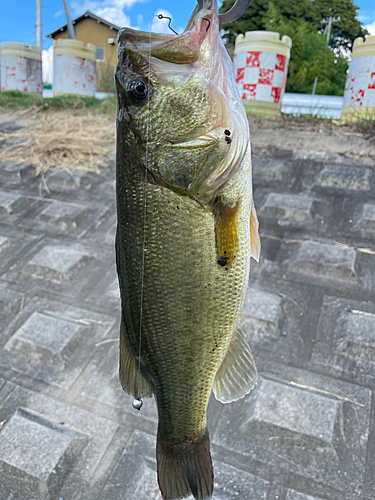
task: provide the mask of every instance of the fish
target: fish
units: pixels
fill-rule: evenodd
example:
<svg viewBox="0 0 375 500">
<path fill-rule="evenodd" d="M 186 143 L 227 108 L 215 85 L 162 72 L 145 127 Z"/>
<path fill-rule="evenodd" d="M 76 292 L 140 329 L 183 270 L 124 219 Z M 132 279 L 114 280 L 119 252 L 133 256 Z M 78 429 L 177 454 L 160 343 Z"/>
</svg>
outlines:
<svg viewBox="0 0 375 500">
<path fill-rule="evenodd" d="M 118 36 L 118 63 L 115 70 L 115 77 L 118 106 L 116 154 L 116 189 L 117 207 L 116 260 L 121 300 L 120 355 L 120 379 L 123 389 L 137 399 L 155 396 L 158 414 L 156 456 L 159 489 L 164 500 L 174 500 L 192 495 L 197 500 L 212 499 L 214 478 L 206 416 L 211 391 L 222 404 L 236 401 L 250 392 L 257 380 L 257 372 L 252 353 L 238 320 L 248 283 L 251 257 L 259 261 L 260 243 L 252 192 L 250 134 L 246 114 L 236 85 L 233 66 L 219 34 L 218 10 L 216 0 L 204 0 L 194 9 L 183 33 L 179 35 L 137 31 L 123 27 Z"/>
</svg>

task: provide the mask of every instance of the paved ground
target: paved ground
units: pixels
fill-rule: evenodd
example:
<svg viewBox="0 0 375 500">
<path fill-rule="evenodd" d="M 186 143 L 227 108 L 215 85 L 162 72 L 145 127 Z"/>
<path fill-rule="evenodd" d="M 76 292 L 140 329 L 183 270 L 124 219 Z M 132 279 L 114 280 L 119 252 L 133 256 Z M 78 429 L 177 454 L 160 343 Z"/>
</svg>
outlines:
<svg viewBox="0 0 375 500">
<path fill-rule="evenodd" d="M 240 402 L 224 406 L 212 400 L 209 410 L 209 422 L 215 469 L 215 500 L 375 500 L 375 402 L 371 392 L 375 387 L 375 187 L 374 162 L 329 155 L 254 146 L 254 186 L 263 244 L 261 263 L 253 266 L 241 322 L 253 347 L 261 378 L 252 394 Z M 7 162 L 0 164 L 0 500 L 160 500 L 155 469 L 156 410 L 153 400 L 147 400 L 140 413 L 131 408 L 131 399 L 118 386 L 118 361 L 119 297 L 114 262 L 115 207 L 113 158 L 99 176 L 82 171 L 53 173 L 46 180 L 51 193 L 39 192 L 39 184 L 30 165 Z"/>
</svg>

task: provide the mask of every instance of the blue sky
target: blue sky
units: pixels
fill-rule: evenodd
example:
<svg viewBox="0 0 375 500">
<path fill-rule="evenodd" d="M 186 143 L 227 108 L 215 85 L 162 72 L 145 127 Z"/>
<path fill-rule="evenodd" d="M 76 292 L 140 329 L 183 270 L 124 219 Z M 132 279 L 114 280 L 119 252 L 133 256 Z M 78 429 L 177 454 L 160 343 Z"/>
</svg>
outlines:
<svg viewBox="0 0 375 500">
<path fill-rule="evenodd" d="M 141 29 L 148 30 L 156 12 L 161 9 L 170 13 L 172 18 L 172 27 L 179 32 L 185 25 L 197 0 L 69 0 L 71 14 L 73 18 L 81 14 L 88 9 L 107 19 L 119 25 L 125 25 Z M 0 0 L 1 5 L 0 28 L 0 42 L 7 41 L 15 41 L 27 44 L 33 44 L 35 40 L 34 24 L 35 20 L 35 0 Z M 61 0 L 42 0 L 43 49 L 48 49 L 52 44 L 51 40 L 44 36 L 66 23 Z M 371 25 L 375 35 L 375 0 L 355 0 L 355 4 L 359 6 L 359 19 L 366 25 Z M 163 31 L 163 23 L 166 28 L 166 21 L 158 21 L 159 25 L 153 27 L 159 31 Z"/>
<path fill-rule="evenodd" d="M 89 10 L 119 26 L 129 26 L 143 30 L 149 30 L 152 22 L 152 31 L 170 33 L 167 20 L 157 20 L 156 12 L 171 16 L 173 29 L 178 32 L 182 31 L 196 3 L 196 0 L 68 0 L 72 18 L 76 17 Z M 0 42 L 7 41 L 21 42 L 27 45 L 35 43 L 35 0 L 0 0 Z M 45 36 L 66 23 L 63 7 L 62 0 L 42 0 L 42 28 L 43 50 L 43 80 L 49 82 L 53 81 L 52 68 L 52 40 Z M 367 27 L 371 33 L 375 36 L 375 0 L 355 0 L 355 4 L 359 6 L 358 17 Z"/>
</svg>

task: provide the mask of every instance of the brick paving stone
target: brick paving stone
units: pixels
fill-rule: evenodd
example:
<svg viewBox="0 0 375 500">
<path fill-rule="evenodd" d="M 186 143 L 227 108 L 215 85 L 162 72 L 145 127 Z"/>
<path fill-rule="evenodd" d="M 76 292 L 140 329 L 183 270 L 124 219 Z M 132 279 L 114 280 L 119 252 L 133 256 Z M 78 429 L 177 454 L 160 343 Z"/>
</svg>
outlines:
<svg viewBox="0 0 375 500">
<path fill-rule="evenodd" d="M 136 500 L 142 498 L 149 500 L 159 500 L 161 497 L 157 482 L 155 454 L 156 441 L 154 437 L 137 430 L 135 430 L 110 478 L 107 483 L 100 498 L 115 500 Z M 260 500 L 266 500 L 269 482 L 246 472 L 214 460 L 214 469 L 215 479 L 213 500 L 255 499 Z M 193 496 L 189 496 L 187 500 L 192 500 Z M 137 454 L 133 453 L 136 448 Z"/>
<path fill-rule="evenodd" d="M 120 293 L 117 274 L 114 266 L 107 271 L 107 272 L 90 294 L 86 299 L 87 304 L 91 304 L 95 303 L 97 309 L 105 311 L 112 310 L 118 317 L 120 314 Z"/>
<path fill-rule="evenodd" d="M 16 119 L 17 120 L 11 120 L 3 122 L 0 123 L 0 133 L 6 134 L 14 132 L 19 130 L 23 128 L 25 126 L 20 121 Z"/>
<path fill-rule="evenodd" d="M 315 182 L 316 187 L 339 189 L 353 191 L 367 191 L 371 190 L 372 172 L 370 168 L 339 165 L 334 164 L 332 165 L 329 164 L 324 166 L 323 170 L 319 174 Z"/>
<path fill-rule="evenodd" d="M 21 493 L 26 492 L 42 498 L 54 498 L 64 479 L 74 463 L 76 457 L 80 455 L 88 442 L 88 437 L 67 427 L 50 421 L 34 413 L 24 409 L 18 409 L 10 418 L 2 428 L 0 432 L 0 473 L 4 481 L 11 486 L 18 483 L 21 488 Z"/>
<path fill-rule="evenodd" d="M 0 216 L 8 216 L 19 210 L 20 202 L 22 198 L 22 194 L 16 194 L 16 193 L 0 191 Z"/>
<path fill-rule="evenodd" d="M 323 151 L 314 151 L 294 150 L 292 156 L 293 160 L 313 160 L 319 162 L 324 161 L 330 163 L 347 163 L 347 159 L 341 155 L 337 154 L 327 153 Z M 351 159 L 351 163 L 353 162 Z"/>
<path fill-rule="evenodd" d="M 101 245 L 103 244 L 112 248 L 114 248 L 117 225 L 117 219 L 116 210 L 113 205 L 113 208 L 108 210 L 108 211 L 103 217 L 99 219 L 91 229 L 85 236 L 89 240 Z"/>
<path fill-rule="evenodd" d="M 254 192 L 262 233 L 276 239 L 262 237 L 261 264 L 252 263 L 251 278 L 240 322 L 252 347 L 260 375 L 260 382 L 249 398 L 224 406 L 211 397 L 208 409 L 208 421 L 216 476 L 214 500 L 373 500 L 375 432 L 371 393 L 374 388 L 374 329 L 375 257 L 352 247 L 374 249 L 374 202 L 373 176 L 370 163 L 323 153 L 279 150 L 271 147 L 254 149 Z M 141 413 L 131 407 L 132 398 L 121 389 L 118 376 L 119 293 L 115 271 L 114 242 L 116 227 L 114 154 L 97 175 L 86 171 L 56 172 L 45 176 L 54 203 L 32 199 L 41 196 L 34 167 L 16 162 L 0 163 L 0 455 L 7 470 L 10 453 L 1 443 L 6 434 L 32 444 L 17 464 L 15 481 L 2 481 L 12 476 L 0 472 L 0 500 L 55 500 L 144 499 L 161 498 L 156 481 L 155 440 L 157 418 L 155 399 L 145 399 Z M 37 472 L 48 461 L 55 472 L 41 479 Z M 70 454 L 70 445 L 83 440 L 87 445 Z M 66 466 L 53 468 L 60 455 Z M 33 443 L 38 436 L 45 436 L 37 448 Z M 347 243 L 347 248 L 337 246 L 334 242 Z M 370 314 L 359 314 L 348 310 L 353 309 Z M 4 149 L 13 139 L 0 144 Z"/>
<path fill-rule="evenodd" d="M 331 280 L 344 281 L 347 283 L 355 284 L 359 281 L 355 266 L 356 262 L 356 251 L 352 249 L 340 247 L 341 246 L 321 242 L 313 243 L 306 240 L 296 244 L 293 252 L 287 264 L 288 272 L 298 277 L 303 278 L 307 276 L 321 280 Z"/>
<path fill-rule="evenodd" d="M 16 386 L 0 408 L 0 422 L 7 421 L 21 408 L 27 412 L 35 414 L 49 422 L 49 426 L 62 427 L 87 437 L 87 444 L 81 452 L 76 454 L 74 467 L 71 473 L 70 480 L 76 489 L 76 493 L 69 498 L 79 498 L 78 492 L 80 488 L 84 488 L 87 481 L 94 476 L 96 469 L 118 428 L 118 424 L 112 421 L 94 414 L 65 404 L 50 397 Z"/>
<path fill-rule="evenodd" d="M 375 204 L 364 204 L 362 208 L 361 212 L 358 217 L 354 222 L 354 228 L 360 230 L 374 232 L 375 230 Z"/>
<path fill-rule="evenodd" d="M 5 286 L 0 285 L 0 336 L 3 329 L 5 328 L 12 317 L 19 313 L 21 306 L 23 306 L 23 302 L 24 294 L 5 287 Z"/>
<path fill-rule="evenodd" d="M 17 144 L 20 144 L 27 141 L 26 140 L 28 139 L 15 136 L 9 139 L 1 141 L 0 142 L 0 151 L 1 149 L 5 150 L 12 147 Z"/>
<path fill-rule="evenodd" d="M 84 170 L 75 170 L 71 173 L 60 169 L 50 174 L 47 179 L 47 183 L 48 187 L 51 191 L 68 192 L 72 191 L 76 191 L 81 188 L 89 189 L 91 186 L 90 182 L 87 179 L 87 172 Z"/>
<path fill-rule="evenodd" d="M 133 414 L 134 410 L 132 406 L 132 402 L 134 398 L 123 391 L 119 379 L 119 344 L 117 340 L 110 347 L 102 345 L 102 350 L 108 350 L 102 362 L 94 373 L 83 389 L 82 395 L 122 410 Z M 145 398 L 141 413 L 142 416 L 157 422 L 157 410 L 154 398 Z"/>
<path fill-rule="evenodd" d="M 265 336 L 274 338 L 280 336 L 280 326 L 282 313 L 281 306 L 282 298 L 280 295 L 263 291 L 253 288 L 249 288 L 246 293 L 241 315 L 241 324 L 245 331 L 250 331 L 253 340 L 259 340 Z"/>
<path fill-rule="evenodd" d="M 45 233 L 51 233 L 80 238 L 86 233 L 95 222 L 98 219 L 108 210 L 108 207 L 99 203 L 92 204 L 84 203 L 68 202 L 57 200 L 53 203 L 49 202 L 39 202 L 40 206 L 38 210 L 29 216 L 25 217 L 19 224 L 26 227 L 42 230 Z"/>
<path fill-rule="evenodd" d="M 300 370 L 284 368 L 281 374 L 263 376 L 254 390 L 245 400 L 225 406 L 211 442 L 216 445 L 243 456 L 242 460 L 237 456 L 238 463 L 245 462 L 247 458 L 257 459 L 311 480 L 322 482 L 337 489 L 358 494 L 363 486 L 368 436 L 371 398 L 370 390 Z"/>
<path fill-rule="evenodd" d="M 310 357 L 311 347 L 313 339 L 309 333 L 308 326 L 310 321 L 309 312 L 311 297 L 311 292 L 303 291 L 287 286 L 276 285 L 272 286 L 268 283 L 251 280 L 250 287 L 246 292 L 244 305 L 240 317 L 240 325 L 243 330 L 256 358 L 262 356 L 287 363 L 291 362 L 299 364 L 307 361 Z"/>
<path fill-rule="evenodd" d="M 324 296 L 319 320 L 316 343 L 311 360 L 324 368 L 330 373 L 337 375 L 344 375 L 351 379 L 362 383 L 375 385 L 375 307 L 373 303 L 356 301 L 352 299 L 345 299 L 329 296 Z"/>
<path fill-rule="evenodd" d="M 300 493 L 297 492 L 292 490 L 288 490 L 286 498 L 286 500 L 319 500 L 315 497 L 314 497 Z"/>
<path fill-rule="evenodd" d="M 301 195 L 282 193 L 269 193 L 266 198 L 258 213 L 260 216 L 272 218 L 276 218 L 282 221 L 288 221 L 288 220 L 299 223 L 313 222 L 313 212 L 314 198 L 306 195 Z"/>
<path fill-rule="evenodd" d="M 84 217 L 87 217 L 87 207 L 85 205 L 74 203 L 67 203 L 60 201 L 58 201 L 45 207 L 38 217 L 39 221 L 60 227 L 64 230 L 77 227 L 77 219 Z"/>
<path fill-rule="evenodd" d="M 282 182 L 284 177 L 287 170 L 287 166 L 283 160 L 277 160 L 270 158 L 253 158 L 252 165 L 253 163 L 253 176 L 254 180 L 259 181 Z"/>
<path fill-rule="evenodd" d="M 30 163 L 22 163 L 12 160 L 7 160 L 0 163 L 0 177 L 5 178 L 3 179 L 14 181 L 18 181 L 23 180 L 29 178 L 35 178 L 35 167 Z"/>
<path fill-rule="evenodd" d="M 95 247 L 45 238 L 30 252 L 20 261 L 13 265 L 2 278 L 8 281 L 14 281 L 30 287 L 37 287 L 41 289 L 64 293 L 68 295 L 76 296 L 81 293 L 83 289 L 88 288 L 90 283 L 96 282 L 98 277 L 114 262 L 113 251 Z"/>
<path fill-rule="evenodd" d="M 22 255 L 23 251 L 33 242 L 38 238 L 35 236 L 23 233 L 4 227 L 0 227 L 0 274 L 4 273 L 4 272 L 8 267 L 18 256 Z"/>
<path fill-rule="evenodd" d="M 90 355 L 95 349 L 95 344 L 103 340 L 114 324 L 116 320 L 103 314 L 96 313 L 57 302 L 35 297 L 24 307 L 21 313 L 0 336 L 0 345 L 4 346 L 0 354 L 0 366 L 10 368 L 24 374 L 60 387 L 69 387 L 77 378 L 89 360 Z"/>
<path fill-rule="evenodd" d="M 116 189 L 116 180 L 113 178 L 111 178 L 111 172 L 109 172 L 108 177 L 104 182 L 100 182 L 98 186 L 94 189 L 93 193 L 93 197 L 99 197 L 101 200 L 104 196 L 106 200 L 110 200 L 115 201 Z"/>
</svg>

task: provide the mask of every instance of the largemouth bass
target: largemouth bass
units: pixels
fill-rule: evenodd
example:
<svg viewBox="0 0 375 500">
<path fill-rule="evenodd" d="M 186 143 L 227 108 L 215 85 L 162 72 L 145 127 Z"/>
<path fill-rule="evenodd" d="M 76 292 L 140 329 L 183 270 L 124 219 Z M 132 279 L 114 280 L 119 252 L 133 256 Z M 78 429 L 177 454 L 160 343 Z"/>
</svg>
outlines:
<svg viewBox="0 0 375 500">
<path fill-rule="evenodd" d="M 238 319 L 248 281 L 251 255 L 258 260 L 260 249 L 257 220 L 252 198 L 251 165 L 248 122 L 235 82 L 233 66 L 220 37 L 216 0 L 204 0 L 202 8 L 195 8 L 184 32 L 180 35 L 165 35 L 124 28 L 119 32 L 119 59 L 116 71 L 116 83 L 118 98 L 117 145 L 117 202 L 118 222 L 116 242 L 117 267 L 121 294 L 122 318 L 120 337 L 120 378 L 124 390 L 138 398 L 155 395 L 159 418 L 156 454 L 159 486 L 164 499 L 171 500 L 193 495 L 196 500 L 211 498 L 213 489 L 213 473 L 206 422 L 206 410 L 212 388 L 217 399 L 224 403 L 234 401 L 249 393 L 256 380 L 256 369 L 250 348 L 238 326 Z"/>
</svg>

